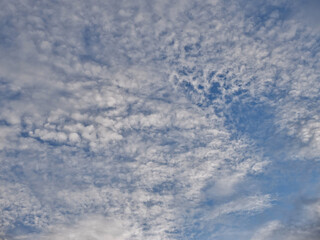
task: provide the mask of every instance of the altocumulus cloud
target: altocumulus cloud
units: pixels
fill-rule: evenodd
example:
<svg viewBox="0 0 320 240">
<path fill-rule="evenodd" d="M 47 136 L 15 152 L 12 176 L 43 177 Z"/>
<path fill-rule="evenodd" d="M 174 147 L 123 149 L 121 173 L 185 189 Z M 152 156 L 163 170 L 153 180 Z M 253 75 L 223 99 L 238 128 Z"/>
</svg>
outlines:
<svg viewBox="0 0 320 240">
<path fill-rule="evenodd" d="M 317 233 L 319 216 L 311 212 L 318 207 L 318 201 L 308 202 L 302 210 L 294 210 L 301 215 L 297 225 L 297 234 L 290 228 L 289 219 L 281 219 L 277 211 L 285 204 L 295 204 L 291 197 L 299 200 L 301 191 L 285 186 L 287 171 L 292 161 L 302 168 L 312 163 L 313 171 L 304 194 L 307 199 L 317 199 L 316 187 L 320 149 L 319 96 L 319 33 L 295 11 L 297 6 L 285 1 L 271 1 L 251 3 L 247 1 L 117 1 L 61 1 L 43 2 L 31 1 L 8 1 L 0 3 L 0 106 L 0 165 L 0 236 L 4 239 L 95 239 L 99 240 L 152 239 L 265 239 L 286 235 L 312 237 Z M 303 177 L 301 171 L 294 177 L 300 181 Z"/>
</svg>

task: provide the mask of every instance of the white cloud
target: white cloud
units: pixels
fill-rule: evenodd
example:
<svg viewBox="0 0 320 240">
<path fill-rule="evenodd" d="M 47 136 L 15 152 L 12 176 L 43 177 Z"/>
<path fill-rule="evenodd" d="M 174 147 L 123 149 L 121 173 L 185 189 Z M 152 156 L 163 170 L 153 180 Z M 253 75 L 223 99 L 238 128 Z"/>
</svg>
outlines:
<svg viewBox="0 0 320 240">
<path fill-rule="evenodd" d="M 264 240 L 273 239 L 274 235 L 273 237 L 275 231 L 280 229 L 282 226 L 283 225 L 279 222 L 281 221 L 274 220 L 274 221 L 267 222 L 266 224 L 259 229 L 257 231 L 252 237 L 251 240 Z"/>
<path fill-rule="evenodd" d="M 212 212 L 211 217 L 215 218 L 228 214 L 246 212 L 250 214 L 263 211 L 264 209 L 272 207 L 271 203 L 271 199 L 270 195 L 265 195 L 263 196 L 251 196 L 235 200 L 224 204 L 218 207 Z"/>
<path fill-rule="evenodd" d="M 134 226 L 129 221 L 118 219 L 105 218 L 99 215 L 92 215 L 78 221 L 71 225 L 66 226 L 64 225 L 51 226 L 50 233 L 39 236 L 41 237 L 33 236 L 28 236 L 37 239 L 64 240 L 86 240 L 90 239 L 95 240 L 122 240 L 133 239 L 132 236 L 140 237 L 141 230 Z"/>
<path fill-rule="evenodd" d="M 236 126 L 228 126 L 227 115 L 232 112 L 232 104 L 247 104 L 252 100 L 270 107 L 276 118 L 271 120 L 276 129 L 302 142 L 288 150 L 288 159 L 297 154 L 300 158 L 316 158 L 319 154 L 319 123 L 317 106 L 310 104 L 319 96 L 318 70 L 319 60 L 314 50 L 318 43 L 314 40 L 319 35 L 293 19 L 285 20 L 277 9 L 269 13 L 264 4 L 259 11 L 268 19 L 263 21 L 253 14 L 248 17 L 252 4 L 244 7 L 242 2 L 233 1 L 228 5 L 221 1 L 207 1 L 199 3 L 192 1 L 157 1 L 151 4 L 145 1 L 102 1 L 52 2 L 48 3 L 29 1 L 24 4 L 14 1 L 2 4 L 1 18 L 9 24 L 4 28 L 0 51 L 0 69 L 5 87 L 0 89 L 2 94 L 0 120 L 4 120 L 0 138 L 1 162 L 6 181 L 0 185 L 9 200 L 4 200 L 1 210 L 9 208 L 0 228 L 3 233 L 10 230 L 18 220 L 27 225 L 30 221 L 24 217 L 37 211 L 37 221 L 31 226 L 43 232 L 52 231 L 47 239 L 109 239 L 145 238 L 154 239 L 173 239 L 175 231 L 183 226 L 186 209 L 198 208 L 206 198 L 219 198 L 221 202 L 210 214 L 212 218 L 230 214 L 254 214 L 271 206 L 269 195 L 254 195 L 244 198 L 239 197 L 238 187 L 248 180 L 248 176 L 262 173 L 269 162 L 255 146 L 250 134 L 242 133 L 236 136 Z M 72 217 L 81 215 L 84 219 L 66 228 Z M 21 166 L 21 173 L 14 173 L 13 166 Z M 102 216 L 84 217 L 99 212 Z M 274 7 L 285 3 L 273 1 Z M 222 200 L 237 197 L 235 201 Z M 306 99 L 301 105 L 300 98 Z"/>
</svg>

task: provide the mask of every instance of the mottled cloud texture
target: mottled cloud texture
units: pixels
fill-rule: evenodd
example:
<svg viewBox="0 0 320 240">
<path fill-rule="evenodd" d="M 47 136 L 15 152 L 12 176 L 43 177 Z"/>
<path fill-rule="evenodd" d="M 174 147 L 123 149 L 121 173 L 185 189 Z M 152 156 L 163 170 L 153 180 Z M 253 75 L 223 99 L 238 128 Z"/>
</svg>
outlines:
<svg viewBox="0 0 320 240">
<path fill-rule="evenodd" d="M 79 240 L 192 239 L 311 240 L 318 239 L 320 234 L 319 180 L 320 132 L 319 98 L 320 94 L 320 32 L 314 21 L 320 18 L 315 12 L 319 5 L 316 1 L 298 2 L 293 4 L 289 1 L 233 1 L 205 0 L 148 1 L 100 0 L 55 1 L 14 0 L 0 2 L 0 226 L 0 239 Z"/>
</svg>

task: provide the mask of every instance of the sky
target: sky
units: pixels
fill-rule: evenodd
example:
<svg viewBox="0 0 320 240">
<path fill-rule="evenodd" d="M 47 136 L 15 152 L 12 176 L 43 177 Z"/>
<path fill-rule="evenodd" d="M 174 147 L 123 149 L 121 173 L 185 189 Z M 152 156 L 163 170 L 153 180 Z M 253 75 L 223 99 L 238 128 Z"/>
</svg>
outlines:
<svg viewBox="0 0 320 240">
<path fill-rule="evenodd" d="M 86 0 L 64 1 L 13 0 L 0 2 L 0 240 L 284 240 L 318 240 L 320 236 L 320 53 L 319 1 L 314 0 L 301 1 L 277 0 L 254 1 L 242 0 Z"/>
</svg>

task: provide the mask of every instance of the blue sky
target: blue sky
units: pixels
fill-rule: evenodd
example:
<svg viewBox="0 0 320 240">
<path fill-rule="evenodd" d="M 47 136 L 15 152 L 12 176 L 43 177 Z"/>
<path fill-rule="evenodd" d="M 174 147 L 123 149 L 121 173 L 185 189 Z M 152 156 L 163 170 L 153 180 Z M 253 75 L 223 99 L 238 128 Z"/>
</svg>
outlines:
<svg viewBox="0 0 320 240">
<path fill-rule="evenodd" d="M 292 2 L 287 0 L 251 1 L 190 0 L 160 1 L 89 0 L 65 1 L 12 1 L 0 2 L 0 240 L 32 239 L 47 240 L 133 240 L 137 239 L 160 240 L 232 240 L 317 240 L 320 234 L 320 110 L 319 106 L 320 72 L 320 29 L 318 25 L 320 5 L 314 0 Z"/>
</svg>

